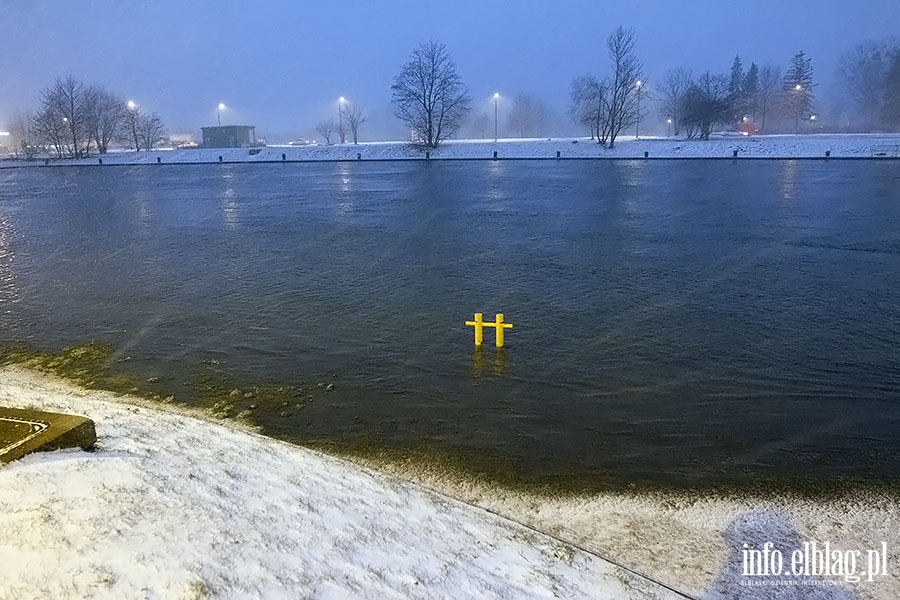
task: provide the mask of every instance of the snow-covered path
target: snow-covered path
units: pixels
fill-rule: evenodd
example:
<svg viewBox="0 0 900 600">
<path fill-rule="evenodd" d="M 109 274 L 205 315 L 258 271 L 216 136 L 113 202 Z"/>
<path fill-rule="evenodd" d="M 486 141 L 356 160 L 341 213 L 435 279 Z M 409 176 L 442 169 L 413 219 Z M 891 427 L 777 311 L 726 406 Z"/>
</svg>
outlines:
<svg viewBox="0 0 900 600">
<path fill-rule="evenodd" d="M 825 158 L 826 154 L 833 158 L 900 158 L 900 134 L 802 134 L 761 136 L 719 135 L 706 141 L 669 138 L 623 136 L 611 150 L 587 138 L 504 139 L 498 141 L 474 140 L 449 140 L 427 153 L 431 160 L 490 160 L 496 153 L 497 159 L 628 159 L 643 158 L 645 151 L 650 159 L 672 159 L 707 158 L 732 159 L 736 151 L 738 158 L 772 159 L 777 158 Z M 293 146 L 271 146 L 259 148 L 200 148 L 176 150 L 163 149 L 146 152 L 121 151 L 79 160 L 51 159 L 48 164 L 57 166 L 102 165 L 225 163 L 244 163 L 340 161 L 382 161 L 425 160 L 425 150 L 402 141 L 351 144 Z M 45 165 L 43 158 L 34 161 L 8 160 L 0 162 L 0 169 Z"/>
<path fill-rule="evenodd" d="M 405 482 L 296 447 L 186 415 L 119 402 L 109 394 L 79 390 L 34 373 L 9 369 L 0 371 L 0 404 L 85 414 L 97 424 L 98 446 L 94 454 L 74 450 L 29 456 L 0 469 L 0 595 L 1 599 L 54 598 L 568 598 L 678 598 L 675 594 L 596 557 L 498 517 Z"/>
</svg>

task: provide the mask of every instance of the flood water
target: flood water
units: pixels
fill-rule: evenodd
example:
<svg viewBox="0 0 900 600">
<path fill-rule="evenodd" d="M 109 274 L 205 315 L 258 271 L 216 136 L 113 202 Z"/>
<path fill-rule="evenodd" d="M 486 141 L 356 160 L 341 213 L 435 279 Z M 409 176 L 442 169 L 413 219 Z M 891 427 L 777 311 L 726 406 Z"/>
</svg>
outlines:
<svg viewBox="0 0 900 600">
<path fill-rule="evenodd" d="M 257 416 L 268 432 L 291 439 L 433 448 L 481 461 L 497 461 L 540 482 L 575 476 L 625 484 L 701 485 L 776 478 L 891 480 L 900 476 L 900 164 L 893 161 L 561 161 L 418 162 L 38 168 L 0 170 L 0 343 L 25 342 L 47 350 L 98 340 L 133 360 L 111 366 L 158 379 L 179 398 L 197 373 L 212 373 L 238 385 L 331 381 L 336 389 L 286 417 L 274 411 Z M 464 325 L 477 311 L 512 322 L 503 351 L 493 348 L 493 330 L 485 330 L 485 349 L 473 351 L 473 329 Z"/>
</svg>

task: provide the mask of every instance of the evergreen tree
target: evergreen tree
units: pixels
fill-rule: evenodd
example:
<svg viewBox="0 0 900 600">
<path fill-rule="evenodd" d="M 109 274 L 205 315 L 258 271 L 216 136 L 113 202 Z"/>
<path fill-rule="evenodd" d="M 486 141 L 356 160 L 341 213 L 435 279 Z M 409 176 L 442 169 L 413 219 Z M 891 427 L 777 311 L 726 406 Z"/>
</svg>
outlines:
<svg viewBox="0 0 900 600">
<path fill-rule="evenodd" d="M 814 97 L 813 90 L 816 85 L 812 80 L 813 70 L 810 57 L 801 51 L 792 58 L 790 66 L 786 72 L 783 81 L 784 105 L 787 116 L 793 118 L 795 122 L 795 132 L 799 131 L 801 119 L 808 119 L 813 113 L 813 105 Z"/>
<path fill-rule="evenodd" d="M 882 108 L 882 117 L 885 124 L 890 130 L 900 131 L 900 47 L 894 51 L 887 74 L 885 85 L 884 102 Z"/>
<path fill-rule="evenodd" d="M 743 79 L 744 79 L 742 62 L 739 56 L 736 55 L 732 65 L 728 86 L 728 93 L 727 100 L 730 106 L 732 121 L 739 121 L 742 116 L 744 99 L 743 88 Z"/>
<path fill-rule="evenodd" d="M 752 62 L 744 77 L 742 87 L 744 102 L 744 116 L 748 116 L 749 119 L 755 122 L 758 114 L 757 99 L 759 95 L 759 69 L 755 62 Z"/>
</svg>

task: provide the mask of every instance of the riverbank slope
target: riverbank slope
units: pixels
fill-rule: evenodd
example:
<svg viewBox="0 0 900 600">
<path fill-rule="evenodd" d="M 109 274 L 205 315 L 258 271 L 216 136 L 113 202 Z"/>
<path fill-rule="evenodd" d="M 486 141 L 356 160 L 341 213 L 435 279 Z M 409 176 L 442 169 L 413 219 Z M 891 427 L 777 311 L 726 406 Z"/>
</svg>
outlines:
<svg viewBox="0 0 900 600">
<path fill-rule="evenodd" d="M 845 550 L 877 550 L 887 541 L 889 574 L 855 582 L 845 577 L 799 577 L 807 584 L 778 588 L 778 598 L 804 598 L 813 590 L 818 598 L 883 598 L 900 596 L 900 559 L 895 536 L 900 527 L 900 502 L 877 492 L 823 499 L 698 496 L 689 494 L 602 494 L 585 497 L 538 497 L 448 478 L 426 465 L 378 465 L 378 472 L 212 421 L 202 414 L 158 408 L 137 399 L 84 390 L 48 376 L 17 368 L 0 369 L 0 404 L 82 414 L 97 422 L 98 443 L 96 452 L 64 451 L 27 457 L 0 470 L 0 597 L 67 597 L 126 598 L 153 595 L 184 597 L 278 596 L 411 598 L 448 597 L 680 598 L 771 598 L 776 578 L 742 576 L 741 545 L 761 548 L 767 540 L 786 550 L 812 540 Z M 765 582 L 763 587 L 748 587 L 746 581 Z M 665 583 L 661 586 L 637 573 Z"/>
</svg>

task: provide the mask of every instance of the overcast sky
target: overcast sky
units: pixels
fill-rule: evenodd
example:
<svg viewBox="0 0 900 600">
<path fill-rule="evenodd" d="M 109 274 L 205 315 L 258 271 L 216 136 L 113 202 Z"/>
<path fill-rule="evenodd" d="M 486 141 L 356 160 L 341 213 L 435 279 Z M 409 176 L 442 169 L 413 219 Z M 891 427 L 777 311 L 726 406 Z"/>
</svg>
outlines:
<svg viewBox="0 0 900 600">
<path fill-rule="evenodd" d="M 604 40 L 619 25 L 635 29 L 638 53 L 650 83 L 668 69 L 681 66 L 726 73 L 736 53 L 745 61 L 785 66 L 799 49 L 811 55 L 818 80 L 831 79 L 838 56 L 863 39 L 883 39 L 900 34 L 900 0 L 692 0 L 670 1 L 506 0 L 389 1 L 365 0 L 298 1 L 164 0 L 0 0 L 0 125 L 17 109 L 36 109 L 41 88 L 68 72 L 87 82 L 98 83 L 160 115 L 171 131 L 193 131 L 216 122 L 216 104 L 224 101 L 223 123 L 255 124 L 259 134 L 277 141 L 286 137 L 312 137 L 315 123 L 337 114 L 337 98 L 342 95 L 366 108 L 371 120 L 362 130 L 363 138 L 378 138 L 399 133 L 390 104 L 390 83 L 417 43 L 433 39 L 446 43 L 474 100 L 475 110 L 492 112 L 491 94 L 530 93 L 560 113 L 566 109 L 571 79 L 585 73 L 603 74 L 607 66 Z"/>
</svg>

